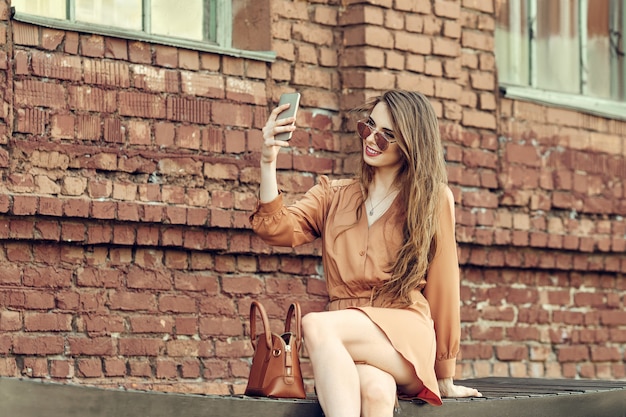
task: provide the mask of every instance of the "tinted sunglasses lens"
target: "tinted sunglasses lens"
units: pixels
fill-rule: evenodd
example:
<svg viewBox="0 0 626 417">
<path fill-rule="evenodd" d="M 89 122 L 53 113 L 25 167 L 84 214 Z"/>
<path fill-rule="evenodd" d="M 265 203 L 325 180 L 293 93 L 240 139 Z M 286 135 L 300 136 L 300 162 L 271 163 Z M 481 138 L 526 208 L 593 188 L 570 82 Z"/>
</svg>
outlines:
<svg viewBox="0 0 626 417">
<path fill-rule="evenodd" d="M 357 129 L 358 133 L 362 140 L 364 140 L 372 134 L 373 129 L 364 122 L 357 122 Z M 376 144 L 381 151 L 385 151 L 388 147 L 389 143 L 381 133 L 374 131 L 375 135 L 374 134 Z"/>
<path fill-rule="evenodd" d="M 357 121 L 357 130 L 359 135 L 362 140 L 364 140 L 371 134 L 371 130 L 367 124 L 363 122 L 359 121 L 358 123 Z"/>
<path fill-rule="evenodd" d="M 381 151 L 385 151 L 388 147 L 389 143 L 381 133 L 377 132 L 375 134 L 375 140 L 378 147 Z"/>
</svg>

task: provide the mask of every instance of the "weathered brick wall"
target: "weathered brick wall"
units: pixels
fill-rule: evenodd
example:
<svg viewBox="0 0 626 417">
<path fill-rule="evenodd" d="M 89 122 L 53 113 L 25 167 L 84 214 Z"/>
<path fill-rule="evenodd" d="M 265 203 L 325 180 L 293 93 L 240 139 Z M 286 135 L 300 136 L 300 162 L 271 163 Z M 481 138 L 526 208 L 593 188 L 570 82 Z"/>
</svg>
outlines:
<svg viewBox="0 0 626 417">
<path fill-rule="evenodd" d="M 353 173 L 358 145 L 345 111 L 378 91 L 392 87 L 420 90 L 430 97 L 439 116 L 457 209 L 459 251 L 463 275 L 463 347 L 457 375 L 464 377 L 491 375 L 622 378 L 626 376 L 625 194 L 626 123 L 498 97 L 493 45 L 494 13 L 492 0 L 271 1 L 273 63 L 102 36 L 50 29 L 9 20 L 7 0 L 0 0 L 1 37 L 0 70 L 4 77 L 0 155 L 0 376 L 43 378 L 80 383 L 170 391 L 229 394 L 243 392 L 251 351 L 247 337 L 247 315 L 251 298 L 266 303 L 276 330 L 290 300 L 298 297 L 306 312 L 325 308 L 319 243 L 292 249 L 270 248 L 251 233 L 246 219 L 256 203 L 261 127 L 281 92 L 295 88 L 304 94 L 292 149 L 279 156 L 279 181 L 289 200 L 313 186 L 318 175 L 344 176 Z"/>
</svg>

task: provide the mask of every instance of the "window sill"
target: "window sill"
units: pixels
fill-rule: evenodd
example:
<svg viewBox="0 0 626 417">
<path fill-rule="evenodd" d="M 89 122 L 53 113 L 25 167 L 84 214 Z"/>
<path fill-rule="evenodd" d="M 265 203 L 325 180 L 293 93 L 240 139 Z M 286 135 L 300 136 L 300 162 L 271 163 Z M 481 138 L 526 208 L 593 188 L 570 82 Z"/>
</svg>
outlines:
<svg viewBox="0 0 626 417">
<path fill-rule="evenodd" d="M 626 120 L 626 103 L 579 95 L 554 92 L 527 87 L 508 85 L 500 85 L 500 89 L 506 98 L 523 100 L 561 107 L 612 119 L 622 120 Z"/>
<path fill-rule="evenodd" d="M 102 26 L 49 18 L 19 13 L 15 13 L 13 20 L 45 27 L 56 29 L 96 34 L 146 42 L 194 50 L 262 61 L 269 62 L 273 62 L 276 58 L 276 53 L 273 51 L 250 51 L 224 47 L 211 43 L 156 35 L 152 35 L 141 32 L 126 30 L 118 28 L 106 26 Z"/>
</svg>

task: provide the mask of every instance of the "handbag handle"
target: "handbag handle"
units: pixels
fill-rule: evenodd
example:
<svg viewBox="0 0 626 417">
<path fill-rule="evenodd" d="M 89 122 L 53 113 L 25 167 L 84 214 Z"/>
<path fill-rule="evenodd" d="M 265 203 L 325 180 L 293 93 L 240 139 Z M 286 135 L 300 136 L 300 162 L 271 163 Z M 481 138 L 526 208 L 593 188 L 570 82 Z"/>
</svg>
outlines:
<svg viewBox="0 0 626 417">
<path fill-rule="evenodd" d="M 253 300 L 250 307 L 250 334 L 252 346 L 256 351 L 256 311 L 257 309 L 261 317 L 264 329 L 265 335 L 265 339 L 266 345 L 268 350 L 271 350 L 272 346 L 271 335 L 268 317 L 266 312 L 263 306 L 257 300 Z"/>
<path fill-rule="evenodd" d="M 291 328 L 291 324 L 294 314 L 295 316 L 295 324 L 294 337 L 296 344 L 296 349 L 299 350 L 301 342 L 301 309 L 300 304 L 296 301 L 291 304 L 288 310 L 286 318 L 285 327 L 285 333 L 290 332 Z"/>
<path fill-rule="evenodd" d="M 256 330 L 256 310 L 258 310 L 260 316 L 263 324 L 265 336 L 265 340 L 268 350 L 271 350 L 272 346 L 270 327 L 266 311 L 262 304 L 255 300 L 253 300 L 250 306 L 250 334 L 252 346 L 256 351 L 256 339 L 257 335 Z M 296 349 L 299 350 L 301 343 L 301 308 L 299 302 L 293 302 L 290 306 L 288 310 L 285 325 L 285 332 L 290 332 L 291 328 L 291 323 L 295 315 L 295 325 L 294 338 L 296 342 Z"/>
</svg>

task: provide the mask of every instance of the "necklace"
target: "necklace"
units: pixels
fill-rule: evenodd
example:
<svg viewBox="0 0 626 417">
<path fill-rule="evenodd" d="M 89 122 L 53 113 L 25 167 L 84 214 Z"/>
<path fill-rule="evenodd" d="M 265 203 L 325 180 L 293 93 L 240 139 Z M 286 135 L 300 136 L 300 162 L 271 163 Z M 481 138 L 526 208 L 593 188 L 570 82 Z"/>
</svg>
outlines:
<svg viewBox="0 0 626 417">
<path fill-rule="evenodd" d="M 371 207 L 369 211 L 369 215 L 372 216 L 374 215 L 374 210 L 392 194 L 396 190 L 392 188 L 385 196 L 384 198 L 374 205 L 371 199 L 370 200 L 370 205 Z"/>
</svg>

